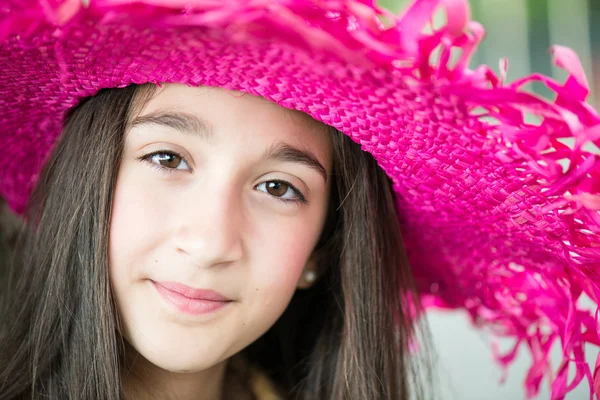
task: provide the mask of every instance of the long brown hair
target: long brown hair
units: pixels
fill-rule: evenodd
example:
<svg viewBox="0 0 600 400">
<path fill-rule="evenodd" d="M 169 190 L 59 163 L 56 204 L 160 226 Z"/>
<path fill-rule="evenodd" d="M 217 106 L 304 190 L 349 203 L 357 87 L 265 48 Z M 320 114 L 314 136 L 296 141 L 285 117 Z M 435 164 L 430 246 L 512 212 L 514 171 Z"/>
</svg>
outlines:
<svg viewBox="0 0 600 400">
<path fill-rule="evenodd" d="M 0 308 L 0 400 L 20 398 L 85 399 L 117 400 L 122 397 L 123 340 L 117 333 L 117 311 L 112 298 L 108 274 L 108 239 L 111 205 L 128 121 L 153 92 L 151 85 L 104 90 L 82 102 L 68 114 L 63 134 L 46 165 L 31 199 L 13 261 L 4 274 Z M 427 386 L 420 384 L 430 376 L 431 367 L 421 349 L 418 358 L 408 347 L 422 338 L 425 331 L 414 317 L 421 309 L 415 283 L 404 252 L 393 192 L 389 180 L 372 157 L 344 135 L 332 129 L 334 162 L 332 192 L 328 218 L 317 248 L 320 266 L 324 273 L 311 289 L 297 291 L 283 315 L 268 332 L 243 351 L 248 361 L 264 370 L 290 399 L 383 399 L 402 400 L 424 398 Z"/>
</svg>

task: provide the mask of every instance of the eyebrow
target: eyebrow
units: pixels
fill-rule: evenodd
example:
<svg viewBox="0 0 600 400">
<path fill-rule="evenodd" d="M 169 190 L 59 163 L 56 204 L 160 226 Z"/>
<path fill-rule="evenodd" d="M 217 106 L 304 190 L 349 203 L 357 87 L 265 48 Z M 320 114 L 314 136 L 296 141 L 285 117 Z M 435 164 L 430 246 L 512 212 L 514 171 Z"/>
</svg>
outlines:
<svg viewBox="0 0 600 400">
<path fill-rule="evenodd" d="M 136 117 L 132 122 L 131 125 L 133 127 L 141 125 L 160 125 L 168 127 L 187 134 L 191 133 L 198 135 L 207 140 L 213 137 L 213 131 L 211 125 L 206 121 L 192 114 L 177 112 L 156 112 L 145 115 Z"/>
<path fill-rule="evenodd" d="M 284 142 L 277 142 L 266 151 L 263 158 L 281 162 L 289 162 L 302 164 L 314 170 L 320 174 L 325 182 L 327 182 L 327 172 L 324 166 L 319 161 L 316 156 L 309 151 L 298 148 Z"/>
<path fill-rule="evenodd" d="M 200 135 L 203 139 L 210 140 L 213 136 L 213 131 L 211 125 L 206 121 L 192 114 L 177 112 L 156 112 L 145 115 L 136 117 L 131 124 L 132 127 L 143 125 L 159 125 L 166 126 L 186 134 L 193 134 Z M 277 142 L 268 149 L 263 156 L 264 159 L 282 162 L 288 162 L 302 164 L 312 169 L 321 175 L 324 181 L 327 182 L 327 171 L 312 152 L 296 147 L 284 142 Z"/>
</svg>

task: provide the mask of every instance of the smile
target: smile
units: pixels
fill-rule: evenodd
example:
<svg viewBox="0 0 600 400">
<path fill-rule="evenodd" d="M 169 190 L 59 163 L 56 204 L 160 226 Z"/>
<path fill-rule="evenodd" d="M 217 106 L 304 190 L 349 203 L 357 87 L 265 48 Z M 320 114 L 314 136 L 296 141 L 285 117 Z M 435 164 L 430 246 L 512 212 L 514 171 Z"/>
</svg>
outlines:
<svg viewBox="0 0 600 400">
<path fill-rule="evenodd" d="M 160 282 L 152 281 L 155 288 L 162 297 L 179 311 L 186 314 L 197 315 L 212 313 L 228 305 L 232 300 L 228 299 L 222 295 L 211 290 L 194 289 L 184 285 L 170 282 Z"/>
</svg>

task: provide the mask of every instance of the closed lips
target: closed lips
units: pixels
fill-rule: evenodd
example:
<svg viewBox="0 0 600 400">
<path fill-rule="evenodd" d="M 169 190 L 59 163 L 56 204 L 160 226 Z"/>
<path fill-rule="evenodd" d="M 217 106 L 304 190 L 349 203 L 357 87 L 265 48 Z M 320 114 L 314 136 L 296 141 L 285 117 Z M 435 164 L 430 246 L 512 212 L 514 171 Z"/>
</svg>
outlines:
<svg viewBox="0 0 600 400">
<path fill-rule="evenodd" d="M 221 302 L 228 302 L 232 300 L 215 291 L 207 289 L 197 289 L 181 284 L 173 282 L 159 282 L 153 281 L 154 284 L 158 286 L 171 292 L 175 293 L 193 300 L 199 300 Z"/>
</svg>

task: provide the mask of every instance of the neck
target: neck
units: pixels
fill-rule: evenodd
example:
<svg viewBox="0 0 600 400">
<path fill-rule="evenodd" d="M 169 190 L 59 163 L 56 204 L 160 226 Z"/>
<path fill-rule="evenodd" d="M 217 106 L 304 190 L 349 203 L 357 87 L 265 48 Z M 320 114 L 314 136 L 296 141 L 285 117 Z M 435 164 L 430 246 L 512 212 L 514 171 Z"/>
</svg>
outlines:
<svg viewBox="0 0 600 400">
<path fill-rule="evenodd" d="M 202 371 L 191 373 L 181 373 L 165 370 L 151 363 L 142 356 L 138 354 L 131 358 L 127 357 L 130 361 L 124 369 L 127 373 L 123 378 L 123 390 L 125 399 L 148 400 L 164 399 L 173 400 L 207 400 L 224 399 L 223 389 L 224 385 L 227 360 Z"/>
</svg>

